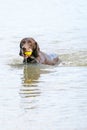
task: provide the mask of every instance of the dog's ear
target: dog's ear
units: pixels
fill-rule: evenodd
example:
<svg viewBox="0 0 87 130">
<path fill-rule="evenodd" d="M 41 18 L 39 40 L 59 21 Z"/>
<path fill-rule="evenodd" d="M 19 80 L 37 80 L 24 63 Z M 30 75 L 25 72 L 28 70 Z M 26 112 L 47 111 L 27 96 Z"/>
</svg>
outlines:
<svg viewBox="0 0 87 130">
<path fill-rule="evenodd" d="M 32 53 L 34 57 L 38 57 L 40 49 L 38 44 L 35 40 L 35 47 L 33 53 Z"/>
<path fill-rule="evenodd" d="M 25 41 L 29 38 L 25 38 L 21 40 L 20 43 L 20 48 L 22 48 L 22 46 L 27 42 Z"/>
</svg>

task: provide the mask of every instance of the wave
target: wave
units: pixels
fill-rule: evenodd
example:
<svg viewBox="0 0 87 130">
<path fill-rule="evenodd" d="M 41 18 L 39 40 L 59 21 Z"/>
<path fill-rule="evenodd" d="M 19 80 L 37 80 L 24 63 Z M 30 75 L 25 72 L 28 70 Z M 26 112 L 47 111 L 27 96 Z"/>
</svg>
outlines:
<svg viewBox="0 0 87 130">
<path fill-rule="evenodd" d="M 72 53 L 62 54 L 59 56 L 62 62 L 61 63 L 62 66 L 87 66 L 87 51 L 80 51 Z"/>
</svg>

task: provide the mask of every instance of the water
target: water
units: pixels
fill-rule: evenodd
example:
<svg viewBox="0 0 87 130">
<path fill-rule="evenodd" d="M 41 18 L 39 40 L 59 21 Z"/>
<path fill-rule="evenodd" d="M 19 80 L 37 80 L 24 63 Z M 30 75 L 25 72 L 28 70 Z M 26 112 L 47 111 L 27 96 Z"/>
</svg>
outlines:
<svg viewBox="0 0 87 130">
<path fill-rule="evenodd" d="M 38 0 L 16 0 L 0 0 L 0 54 L 0 129 L 3 130 L 65 130 L 87 130 L 87 68 L 87 8 L 87 0 L 52 0 L 48 1 L 46 0 L 42 1 Z M 21 39 L 29 36 L 35 38 L 39 44 L 42 51 L 49 53 L 57 53 L 61 59 L 61 63 L 55 66 L 41 65 L 23 65 L 22 61 L 23 59 L 18 55 L 19 51 L 19 43 Z"/>
</svg>

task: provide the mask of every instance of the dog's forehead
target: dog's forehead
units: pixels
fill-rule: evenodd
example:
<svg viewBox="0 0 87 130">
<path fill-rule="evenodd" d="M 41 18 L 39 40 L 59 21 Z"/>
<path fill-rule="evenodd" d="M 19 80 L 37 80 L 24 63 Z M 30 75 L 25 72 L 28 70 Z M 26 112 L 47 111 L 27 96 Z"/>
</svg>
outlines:
<svg viewBox="0 0 87 130">
<path fill-rule="evenodd" d="M 22 39 L 21 43 L 23 44 L 26 43 L 35 43 L 35 40 L 32 38 L 26 38 Z"/>
<path fill-rule="evenodd" d="M 35 43 L 35 40 L 33 38 L 29 38 L 28 41 L 28 42 Z"/>
<path fill-rule="evenodd" d="M 33 45 L 31 46 L 35 48 L 36 44 L 34 43 L 36 43 L 34 39 L 32 38 L 25 38 L 21 40 L 20 44 L 20 48 L 22 48 L 24 46 L 29 47 L 27 46 L 31 45 Z"/>
</svg>

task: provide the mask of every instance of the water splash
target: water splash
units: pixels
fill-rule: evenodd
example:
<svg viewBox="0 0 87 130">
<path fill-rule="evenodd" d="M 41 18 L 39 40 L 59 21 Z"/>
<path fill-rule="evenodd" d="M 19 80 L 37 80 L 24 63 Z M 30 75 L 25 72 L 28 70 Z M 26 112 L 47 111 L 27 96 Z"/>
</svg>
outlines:
<svg viewBox="0 0 87 130">
<path fill-rule="evenodd" d="M 79 52 L 70 53 L 62 54 L 61 53 L 60 58 L 62 61 L 61 65 L 64 66 L 87 66 L 87 51 L 77 51 Z"/>
</svg>

